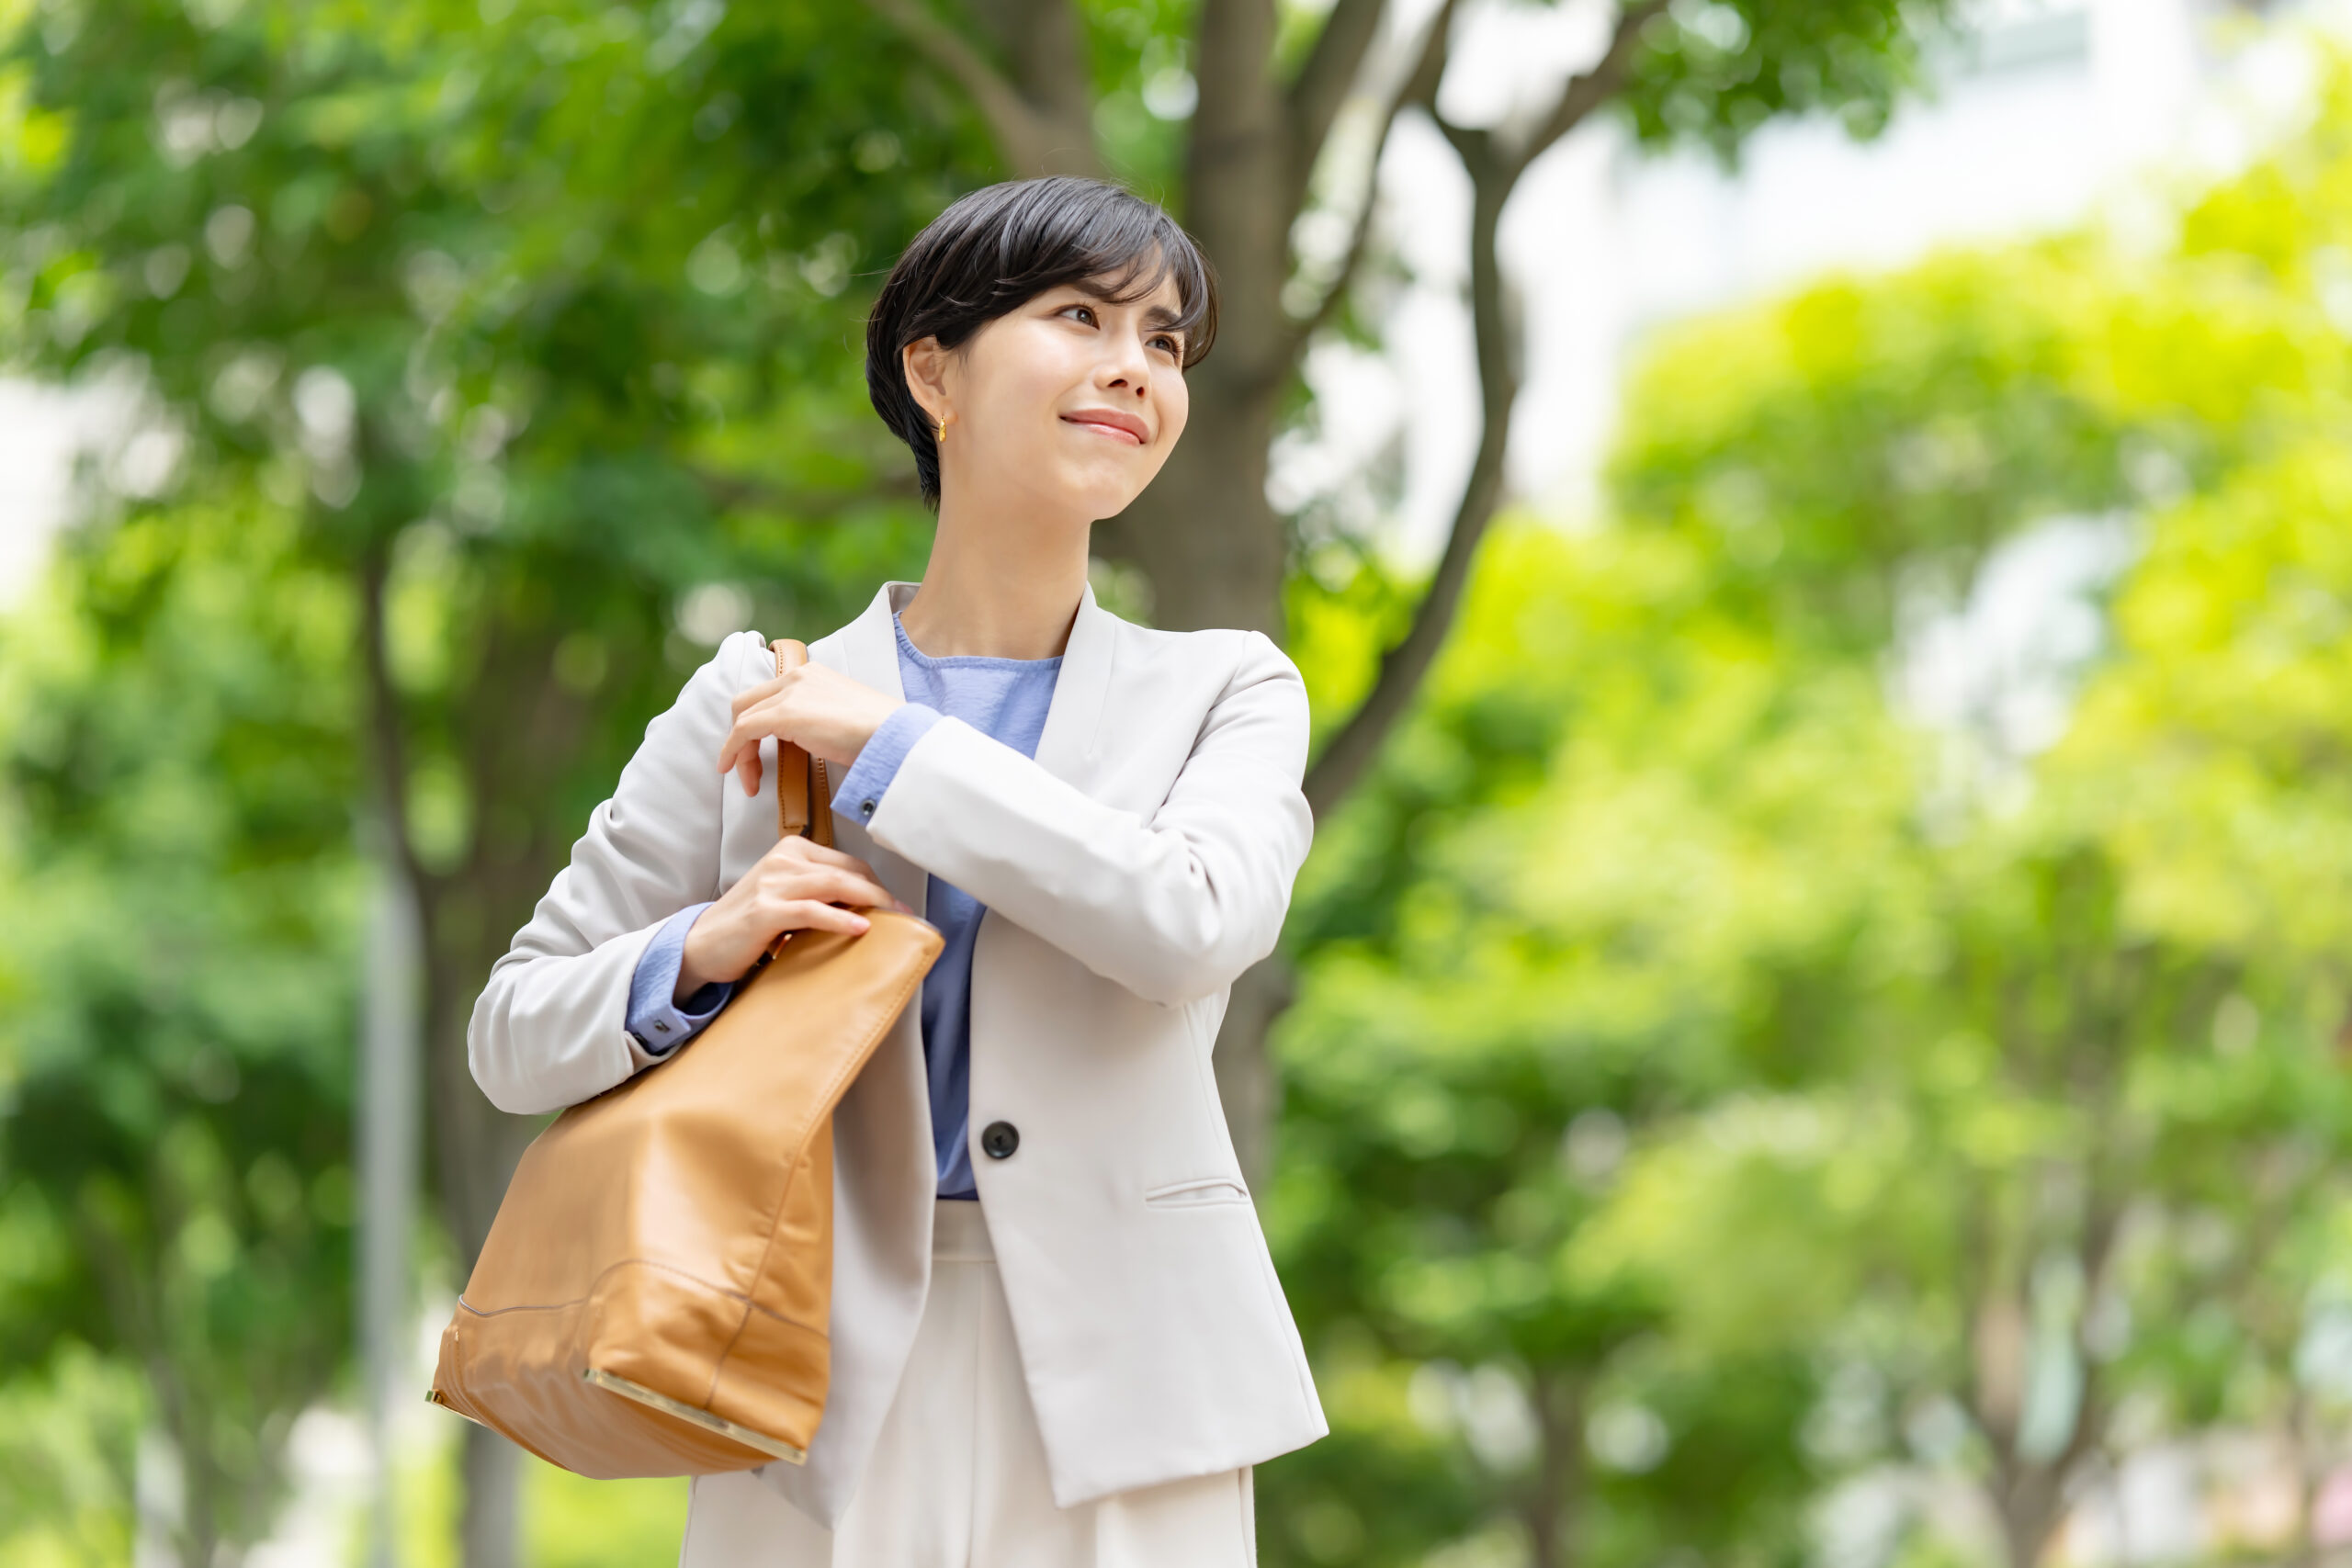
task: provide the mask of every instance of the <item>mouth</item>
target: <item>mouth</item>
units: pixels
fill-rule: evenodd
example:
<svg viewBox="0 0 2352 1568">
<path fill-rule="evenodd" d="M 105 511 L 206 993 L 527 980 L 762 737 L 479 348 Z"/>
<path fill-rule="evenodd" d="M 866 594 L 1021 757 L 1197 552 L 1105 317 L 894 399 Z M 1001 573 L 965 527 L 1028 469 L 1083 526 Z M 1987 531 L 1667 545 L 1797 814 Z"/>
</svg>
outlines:
<svg viewBox="0 0 2352 1568">
<path fill-rule="evenodd" d="M 1061 416 L 1064 422 L 1125 445 L 1139 446 L 1147 442 L 1148 433 L 1142 422 L 1135 416 L 1119 411 L 1104 409 L 1091 409 Z"/>
</svg>

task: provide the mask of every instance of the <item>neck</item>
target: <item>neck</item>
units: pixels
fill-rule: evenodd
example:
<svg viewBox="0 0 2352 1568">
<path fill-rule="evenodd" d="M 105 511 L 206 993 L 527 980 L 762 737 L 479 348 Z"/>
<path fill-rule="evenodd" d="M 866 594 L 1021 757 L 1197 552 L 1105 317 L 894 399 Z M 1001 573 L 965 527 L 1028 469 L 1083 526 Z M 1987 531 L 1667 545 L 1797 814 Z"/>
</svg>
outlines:
<svg viewBox="0 0 2352 1568">
<path fill-rule="evenodd" d="M 987 508 L 951 492 L 944 494 L 933 548 L 919 591 L 900 613 L 899 621 L 919 650 L 932 657 L 978 656 L 1028 660 L 1055 657 L 1063 651 L 1087 582 L 1089 528 L 1054 521 L 1040 521 L 1024 507 Z"/>
</svg>

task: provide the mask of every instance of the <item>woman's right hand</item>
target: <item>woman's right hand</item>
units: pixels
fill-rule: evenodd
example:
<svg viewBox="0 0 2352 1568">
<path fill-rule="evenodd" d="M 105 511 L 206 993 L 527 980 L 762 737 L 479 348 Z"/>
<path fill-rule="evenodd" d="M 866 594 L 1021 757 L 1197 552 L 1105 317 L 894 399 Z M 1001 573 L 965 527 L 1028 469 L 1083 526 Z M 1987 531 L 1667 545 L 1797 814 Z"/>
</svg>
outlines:
<svg viewBox="0 0 2352 1568">
<path fill-rule="evenodd" d="M 696 919 L 686 936 L 673 999 L 683 1002 L 708 984 L 737 981 L 751 970 L 780 933 L 798 930 L 822 930 L 861 934 L 870 924 L 858 908 L 906 908 L 884 888 L 865 862 L 797 836 L 784 839 Z"/>
</svg>

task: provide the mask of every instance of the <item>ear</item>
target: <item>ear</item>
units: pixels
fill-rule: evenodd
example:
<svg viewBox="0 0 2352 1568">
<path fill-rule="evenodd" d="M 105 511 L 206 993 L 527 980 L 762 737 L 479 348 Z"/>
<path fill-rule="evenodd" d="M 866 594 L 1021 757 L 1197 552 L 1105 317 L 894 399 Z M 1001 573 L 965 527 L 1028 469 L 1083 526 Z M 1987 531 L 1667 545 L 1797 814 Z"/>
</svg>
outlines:
<svg viewBox="0 0 2352 1568">
<path fill-rule="evenodd" d="M 950 355 L 934 336 L 927 336 L 905 346 L 901 352 L 903 374 L 910 395 L 934 425 L 948 416 L 950 404 L 945 380 Z"/>
</svg>

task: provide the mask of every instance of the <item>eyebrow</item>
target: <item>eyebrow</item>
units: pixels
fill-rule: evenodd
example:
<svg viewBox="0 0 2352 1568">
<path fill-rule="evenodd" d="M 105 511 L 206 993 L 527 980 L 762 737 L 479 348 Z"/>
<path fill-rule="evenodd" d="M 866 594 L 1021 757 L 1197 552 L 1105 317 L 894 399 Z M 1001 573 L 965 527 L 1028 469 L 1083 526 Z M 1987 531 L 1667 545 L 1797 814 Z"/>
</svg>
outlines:
<svg viewBox="0 0 2352 1568">
<path fill-rule="evenodd" d="M 1144 321 L 1148 329 L 1159 330 L 1179 329 L 1183 318 L 1182 312 L 1162 306 L 1154 306 L 1147 311 Z M 1089 278 L 1069 285 L 1075 290 L 1106 304 L 1125 303 L 1115 289 L 1102 286 Z"/>
</svg>

